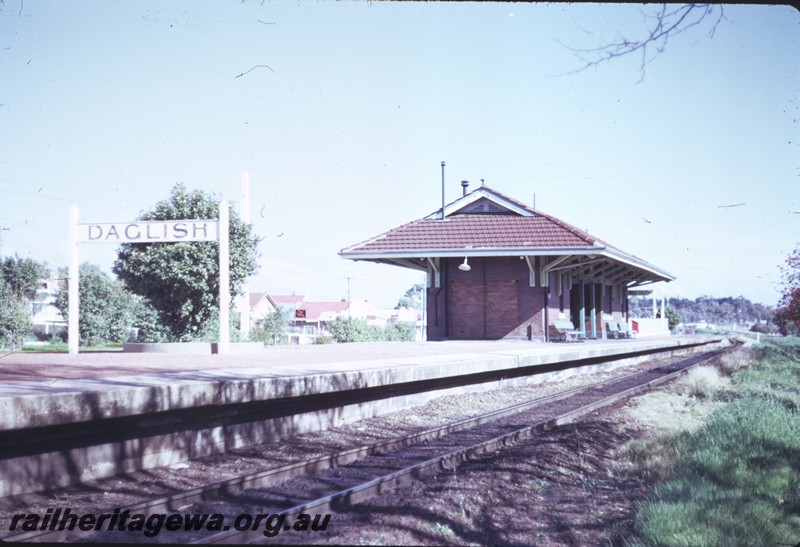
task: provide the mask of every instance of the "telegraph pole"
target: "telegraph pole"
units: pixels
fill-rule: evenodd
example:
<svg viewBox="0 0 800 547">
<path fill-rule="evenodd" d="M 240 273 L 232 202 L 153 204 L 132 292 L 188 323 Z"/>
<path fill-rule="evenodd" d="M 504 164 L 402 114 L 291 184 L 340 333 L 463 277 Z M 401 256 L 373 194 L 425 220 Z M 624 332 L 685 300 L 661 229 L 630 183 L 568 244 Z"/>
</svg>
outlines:
<svg viewBox="0 0 800 547">
<path fill-rule="evenodd" d="M 5 231 L 9 231 L 11 227 L 4 226 L 0 226 L 0 259 L 4 258 L 3 257 L 3 251 L 2 253 L 3 245 L 3 232 Z"/>
<path fill-rule="evenodd" d="M 348 317 L 351 317 L 351 301 L 350 286 L 350 282 L 353 277 L 348 270 L 348 274 L 345 278 L 347 279 L 347 295 L 348 313 Z"/>
</svg>

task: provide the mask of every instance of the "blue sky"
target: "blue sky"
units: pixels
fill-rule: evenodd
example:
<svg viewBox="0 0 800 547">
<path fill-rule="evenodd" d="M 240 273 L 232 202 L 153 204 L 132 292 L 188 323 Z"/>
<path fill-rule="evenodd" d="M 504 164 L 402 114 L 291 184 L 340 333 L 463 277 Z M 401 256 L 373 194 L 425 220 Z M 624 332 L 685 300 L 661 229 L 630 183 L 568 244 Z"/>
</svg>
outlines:
<svg viewBox="0 0 800 547">
<path fill-rule="evenodd" d="M 240 201 L 240 172 L 251 172 L 251 217 L 261 241 L 261 272 L 251 280 L 251 290 L 303 294 L 318 300 L 343 298 L 350 279 L 351 297 L 391 306 L 421 274 L 399 268 L 346 261 L 336 255 L 340 249 L 437 210 L 440 204 L 440 161 L 447 161 L 447 201 L 460 196 L 460 179 L 486 185 L 536 206 L 674 274 L 678 279 L 658 290 L 671 297 L 738 296 L 773 305 L 778 299 L 779 265 L 800 239 L 800 107 L 800 14 L 791 7 L 729 5 L 713 39 L 701 27 L 678 37 L 648 66 L 640 83 L 639 57 L 627 57 L 569 76 L 581 63 L 563 44 L 588 49 L 621 33 L 638 37 L 645 29 L 642 6 L 598 4 L 418 3 L 345 2 L 91 1 L 56 2 L 7 0 L 0 8 L 0 217 L 4 255 L 16 253 L 60 266 L 68 264 L 67 227 L 69 202 L 78 203 L 82 222 L 128 221 L 166 196 L 177 182 Z M 115 247 L 83 245 L 80 257 L 111 270 Z"/>
</svg>

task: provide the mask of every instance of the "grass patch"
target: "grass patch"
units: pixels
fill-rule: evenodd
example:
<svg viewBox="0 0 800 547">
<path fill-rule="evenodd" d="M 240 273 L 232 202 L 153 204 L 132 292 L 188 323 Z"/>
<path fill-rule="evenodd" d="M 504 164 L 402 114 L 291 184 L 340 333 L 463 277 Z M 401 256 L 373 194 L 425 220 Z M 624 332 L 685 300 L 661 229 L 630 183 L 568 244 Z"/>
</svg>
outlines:
<svg viewBox="0 0 800 547">
<path fill-rule="evenodd" d="M 22 353 L 68 353 L 68 345 L 63 343 L 58 343 L 56 344 L 52 344 L 32 346 L 24 346 L 21 350 Z M 79 352 L 106 351 L 122 351 L 122 343 L 110 343 L 100 346 L 79 346 Z"/>
<path fill-rule="evenodd" d="M 452 537 L 456 534 L 450 527 L 450 526 L 446 524 L 437 523 L 433 526 L 433 530 L 436 534 L 447 537 Z"/>
<path fill-rule="evenodd" d="M 628 414 L 636 421 L 662 431 L 676 434 L 685 431 L 695 431 L 704 425 L 713 413 L 725 405 L 725 401 L 714 399 L 693 397 L 686 393 L 677 393 L 666 390 L 651 393 L 635 398 L 634 403 L 628 410 Z"/>
<path fill-rule="evenodd" d="M 663 431 L 677 433 L 696 430 L 704 425 L 713 413 L 726 404 L 731 384 L 731 380 L 718 372 L 714 367 L 705 366 L 693 369 L 661 391 L 656 391 L 635 398 L 628 412 L 637 421 Z M 663 438 L 660 443 L 666 443 Z M 653 445 L 652 450 L 658 450 Z M 669 448 L 664 448 L 669 452 Z"/>
<path fill-rule="evenodd" d="M 677 461 L 686 453 L 689 433 L 685 431 L 675 434 L 662 433 L 654 437 L 628 442 L 617 451 L 615 460 L 612 465 L 612 473 L 645 480 L 663 480 L 670 476 Z"/>
<path fill-rule="evenodd" d="M 757 358 L 752 346 L 745 346 L 736 351 L 723 355 L 718 361 L 719 369 L 724 375 L 731 376 L 736 372 L 751 365 L 753 361 Z"/>
<path fill-rule="evenodd" d="M 800 393 L 800 341 L 770 341 L 755 350 L 756 359 L 750 367 L 737 366 L 733 375 L 736 396 L 725 408 L 715 413 L 707 424 L 694 433 L 674 436 L 667 440 L 651 440 L 652 446 L 641 446 L 642 455 L 629 454 L 629 459 L 641 462 L 642 469 L 651 464 L 658 474 L 669 478 L 656 486 L 650 497 L 641 504 L 636 519 L 637 537 L 630 541 L 635 544 L 658 545 L 737 545 L 796 544 L 800 537 L 800 413 L 791 404 Z M 665 464 L 653 459 L 655 452 L 674 445 L 672 471 L 664 474 Z"/>
<path fill-rule="evenodd" d="M 716 368 L 709 366 L 700 366 L 691 370 L 671 385 L 669 390 L 680 395 L 705 399 L 711 398 L 727 384 Z"/>
</svg>

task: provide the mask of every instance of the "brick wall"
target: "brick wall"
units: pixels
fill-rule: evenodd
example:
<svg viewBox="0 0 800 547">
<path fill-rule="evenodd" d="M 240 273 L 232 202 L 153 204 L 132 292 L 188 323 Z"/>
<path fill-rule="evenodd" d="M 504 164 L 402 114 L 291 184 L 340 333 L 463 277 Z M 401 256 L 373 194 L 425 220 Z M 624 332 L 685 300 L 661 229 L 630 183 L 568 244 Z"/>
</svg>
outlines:
<svg viewBox="0 0 800 547">
<path fill-rule="evenodd" d="M 428 340 L 458 339 L 545 339 L 545 301 L 547 301 L 547 319 L 550 324 L 557 320 L 572 320 L 577 327 L 578 317 L 576 310 L 579 302 L 579 281 L 573 281 L 574 291 L 570 291 L 568 279 L 565 275 L 562 282 L 563 300 L 563 312 L 558 291 L 558 273 L 549 273 L 549 287 L 542 287 L 542 282 L 537 274 L 536 287 L 529 287 L 529 274 L 527 262 L 516 257 L 470 258 L 470 272 L 463 272 L 458 269 L 464 258 L 441 259 L 441 288 L 430 287 L 427 294 Z M 627 290 L 624 284 L 617 286 L 594 284 L 594 299 L 595 315 L 592 319 L 591 283 L 584 284 L 585 294 L 587 335 L 591 335 L 591 323 L 593 318 L 597 336 L 602 338 L 605 325 L 603 317 L 611 314 L 613 321 L 624 321 L 627 308 Z"/>
<path fill-rule="evenodd" d="M 428 340 L 452 339 L 542 339 L 544 335 L 544 289 L 538 280 L 536 287 L 529 287 L 529 273 L 527 263 L 517 257 L 470 258 L 470 272 L 457 270 L 463 259 L 441 259 L 441 288 L 428 287 Z M 550 323 L 558 318 L 559 302 L 555 292 L 555 275 L 551 273 L 551 283 L 549 305 Z M 565 312 L 568 317 L 569 299 L 565 294 Z"/>
</svg>

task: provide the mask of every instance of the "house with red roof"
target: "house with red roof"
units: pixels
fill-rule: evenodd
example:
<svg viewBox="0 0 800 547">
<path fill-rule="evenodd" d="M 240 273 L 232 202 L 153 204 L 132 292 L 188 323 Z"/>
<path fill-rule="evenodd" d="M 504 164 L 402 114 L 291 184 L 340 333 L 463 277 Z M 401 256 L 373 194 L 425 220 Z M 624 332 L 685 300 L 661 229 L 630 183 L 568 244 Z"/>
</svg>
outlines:
<svg viewBox="0 0 800 547">
<path fill-rule="evenodd" d="M 427 336 L 429 340 L 460 339 L 510 339 L 549 340 L 555 321 L 569 321 L 587 338 L 604 337 L 604 322 L 627 320 L 627 297 L 629 289 L 656 282 L 675 280 L 671 274 L 586 232 L 483 185 L 470 193 L 464 184 L 464 196 L 433 213 L 346 248 L 339 253 L 342 258 L 388 264 L 427 272 Z"/>
<path fill-rule="evenodd" d="M 264 317 L 273 312 L 275 308 L 274 303 L 270 301 L 269 297 L 267 293 L 254 292 L 250 292 L 248 296 L 249 297 L 250 313 L 250 318 L 251 324 L 257 324 L 264 319 Z"/>
<path fill-rule="evenodd" d="M 271 314 L 278 309 L 282 309 L 291 317 L 293 317 L 298 306 L 307 300 L 305 295 L 276 295 L 260 292 L 249 292 L 250 316 L 251 325 L 256 326 L 262 324 L 266 316 Z"/>
<path fill-rule="evenodd" d="M 290 318 L 290 326 L 295 332 L 310 336 L 314 336 L 326 333 L 328 324 L 347 312 L 349 305 L 345 299 L 340 301 L 305 301 L 299 304 L 295 312 Z"/>
<path fill-rule="evenodd" d="M 293 293 L 292 295 L 268 295 L 268 297 L 275 308 L 279 307 L 291 311 L 296 310 L 298 306 L 307 301 L 307 297 L 304 295 L 298 295 Z"/>
</svg>

